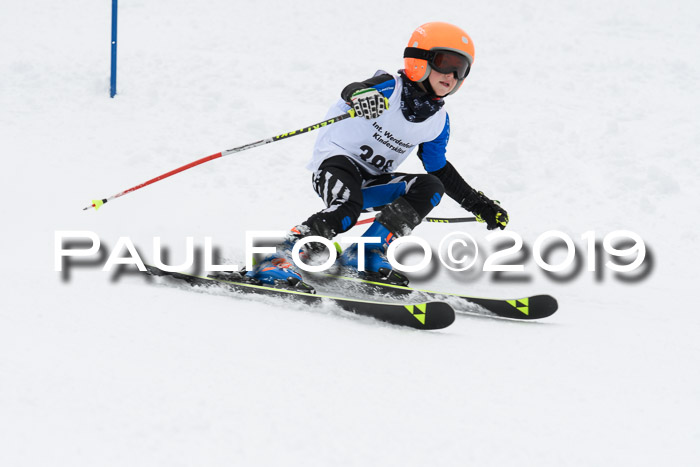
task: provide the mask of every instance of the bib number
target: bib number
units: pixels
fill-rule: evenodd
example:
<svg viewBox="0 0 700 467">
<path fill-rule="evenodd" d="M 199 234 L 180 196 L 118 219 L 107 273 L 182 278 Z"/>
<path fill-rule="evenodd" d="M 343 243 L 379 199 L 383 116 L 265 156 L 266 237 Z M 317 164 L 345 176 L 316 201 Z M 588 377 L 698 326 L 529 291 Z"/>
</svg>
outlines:
<svg viewBox="0 0 700 467">
<path fill-rule="evenodd" d="M 380 155 L 374 155 L 373 149 L 369 145 L 364 145 L 359 148 L 363 151 L 359 156 L 363 161 L 367 162 L 383 172 L 388 172 L 391 170 L 394 161 L 392 160 L 387 161 L 386 158 Z"/>
</svg>

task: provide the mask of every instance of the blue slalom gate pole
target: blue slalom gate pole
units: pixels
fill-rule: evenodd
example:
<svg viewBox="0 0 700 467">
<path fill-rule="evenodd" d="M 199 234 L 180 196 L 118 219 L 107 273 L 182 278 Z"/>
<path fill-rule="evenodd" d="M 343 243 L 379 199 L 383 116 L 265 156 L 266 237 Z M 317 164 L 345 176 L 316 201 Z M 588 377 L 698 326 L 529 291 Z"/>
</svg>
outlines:
<svg viewBox="0 0 700 467">
<path fill-rule="evenodd" d="M 112 23 L 111 46 L 111 65 L 110 88 L 110 97 L 113 98 L 116 94 L 117 62 L 117 22 L 118 0 L 112 0 Z"/>
</svg>

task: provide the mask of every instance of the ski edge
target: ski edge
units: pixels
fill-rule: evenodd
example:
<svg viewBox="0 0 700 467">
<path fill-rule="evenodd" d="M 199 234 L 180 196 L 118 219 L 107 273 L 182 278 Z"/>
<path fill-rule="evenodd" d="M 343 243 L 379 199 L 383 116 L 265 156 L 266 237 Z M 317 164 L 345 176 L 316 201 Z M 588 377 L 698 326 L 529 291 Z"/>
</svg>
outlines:
<svg viewBox="0 0 700 467">
<path fill-rule="evenodd" d="M 517 320 L 537 320 L 552 316 L 558 309 L 558 302 L 553 296 L 546 294 L 538 294 L 514 299 L 510 298 L 503 299 L 499 298 L 479 297 L 454 293 L 433 291 L 373 281 L 347 276 L 328 274 L 322 274 L 322 280 L 341 280 L 378 287 L 382 289 L 399 291 L 407 294 L 414 293 L 422 294 L 433 299 L 444 300 L 450 297 L 481 306 L 488 311 L 498 317 Z M 534 303 L 538 306 L 536 312 L 531 314 L 527 306 L 518 306 L 524 303 Z"/>
<path fill-rule="evenodd" d="M 456 318 L 454 309 L 447 303 L 438 299 L 409 301 L 405 303 L 379 301 L 304 292 L 244 283 L 180 272 L 174 272 L 166 271 L 154 266 L 146 265 L 147 273 L 153 276 L 164 277 L 171 277 L 178 280 L 182 280 L 192 285 L 211 286 L 221 286 L 244 295 L 252 295 L 269 293 L 274 297 L 282 299 L 288 298 L 295 299 L 308 303 L 328 301 L 337 305 L 344 310 L 355 314 L 374 318 L 385 323 L 422 330 L 437 330 L 446 328 L 454 322 Z"/>
</svg>

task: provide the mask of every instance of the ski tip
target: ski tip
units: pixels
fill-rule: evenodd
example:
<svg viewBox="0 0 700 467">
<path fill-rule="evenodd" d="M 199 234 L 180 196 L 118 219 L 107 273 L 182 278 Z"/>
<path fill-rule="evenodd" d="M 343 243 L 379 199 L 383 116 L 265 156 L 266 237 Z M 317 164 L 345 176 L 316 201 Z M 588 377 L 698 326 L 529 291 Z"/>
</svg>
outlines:
<svg viewBox="0 0 700 467">
<path fill-rule="evenodd" d="M 543 295 L 542 294 L 541 299 L 545 307 L 550 310 L 550 315 L 555 313 L 558 309 L 558 304 L 557 300 L 553 297 L 549 295 Z"/>
<path fill-rule="evenodd" d="M 448 303 L 442 302 L 427 302 L 411 305 L 403 305 L 408 311 L 417 321 L 411 321 L 413 327 L 426 330 L 436 330 L 445 328 L 451 325 L 455 320 L 455 314 L 454 310 Z"/>
<path fill-rule="evenodd" d="M 558 310 L 558 302 L 553 296 L 545 294 L 540 295 L 536 295 L 529 297 L 530 302 L 535 301 L 539 307 L 545 308 L 553 313 Z"/>
<path fill-rule="evenodd" d="M 558 309 L 558 302 L 553 296 L 547 295 L 537 295 L 524 299 L 518 300 L 518 302 L 522 302 L 524 300 L 529 301 L 530 319 L 539 319 L 548 317 L 554 314 Z"/>
</svg>

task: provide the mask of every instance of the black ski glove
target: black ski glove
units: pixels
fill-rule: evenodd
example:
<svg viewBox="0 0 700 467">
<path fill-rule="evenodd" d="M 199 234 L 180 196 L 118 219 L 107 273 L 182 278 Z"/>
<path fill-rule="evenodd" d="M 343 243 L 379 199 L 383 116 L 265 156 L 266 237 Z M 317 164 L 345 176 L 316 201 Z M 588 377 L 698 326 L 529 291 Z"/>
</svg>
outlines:
<svg viewBox="0 0 700 467">
<path fill-rule="evenodd" d="M 487 230 L 493 230 L 497 228 L 504 230 L 509 220 L 507 212 L 501 207 L 498 201 L 492 200 L 485 196 L 483 192 L 473 190 L 460 203 L 462 207 L 476 215 L 477 222 L 487 223 Z"/>
</svg>

